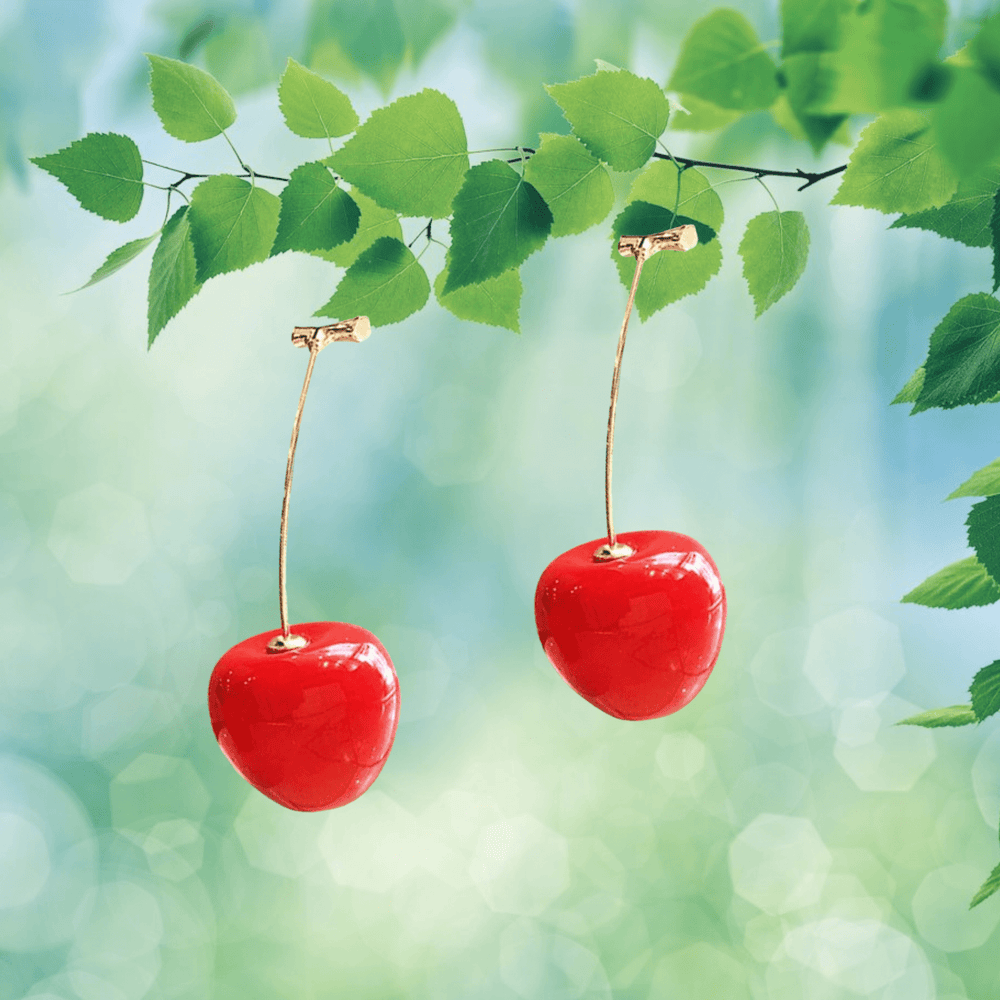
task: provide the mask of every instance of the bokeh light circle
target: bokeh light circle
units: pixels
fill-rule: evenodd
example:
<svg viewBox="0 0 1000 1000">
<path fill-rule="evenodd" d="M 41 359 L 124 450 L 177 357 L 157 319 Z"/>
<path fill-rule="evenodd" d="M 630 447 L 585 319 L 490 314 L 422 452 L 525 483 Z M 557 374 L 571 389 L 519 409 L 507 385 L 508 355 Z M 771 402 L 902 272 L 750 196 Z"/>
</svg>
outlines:
<svg viewBox="0 0 1000 1000">
<path fill-rule="evenodd" d="M 72 793 L 48 771 L 22 758 L 0 755 L 0 931 L 0 950 L 30 951 L 62 945 L 75 934 L 75 912 L 95 883 L 97 867 L 97 847 L 90 820 Z"/>
</svg>

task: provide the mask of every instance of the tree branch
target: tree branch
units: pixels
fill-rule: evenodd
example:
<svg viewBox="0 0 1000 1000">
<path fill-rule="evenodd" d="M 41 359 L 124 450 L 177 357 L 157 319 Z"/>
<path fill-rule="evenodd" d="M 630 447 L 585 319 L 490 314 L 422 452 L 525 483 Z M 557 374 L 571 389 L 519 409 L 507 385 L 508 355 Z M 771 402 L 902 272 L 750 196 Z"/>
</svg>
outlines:
<svg viewBox="0 0 1000 1000">
<path fill-rule="evenodd" d="M 757 167 L 700 160 L 654 151 L 653 158 L 666 159 L 687 167 L 696 167 L 700 166 L 749 173 L 759 178 L 770 176 L 798 178 L 804 182 L 796 190 L 801 191 L 831 176 L 837 175 L 846 169 L 846 163 L 822 172 L 810 172 L 797 168 L 793 171 Z M 170 185 L 170 189 L 176 189 L 187 180 L 204 178 L 212 175 L 187 172 L 150 161 L 146 159 L 142 162 L 184 174 Z M 505 161 L 509 163 L 521 162 L 537 152 L 533 147 L 520 146 L 520 155 Z M 255 172 L 255 177 L 288 183 L 288 178 Z M 243 173 L 240 177 L 249 177 L 251 173 Z"/>
<path fill-rule="evenodd" d="M 798 168 L 793 171 L 781 170 L 700 160 L 653 151 L 653 157 L 670 160 L 686 167 L 703 166 L 735 171 L 740 171 L 753 174 L 759 178 L 767 176 L 792 177 L 805 181 L 797 190 L 801 191 L 826 178 L 841 173 L 848 167 L 846 163 L 822 172 L 807 172 Z M 535 153 L 535 149 L 523 146 L 518 148 L 524 153 L 531 155 Z M 524 159 L 523 155 L 506 161 L 509 163 L 517 162 Z"/>
<path fill-rule="evenodd" d="M 685 157 L 654 152 L 653 157 L 675 161 L 687 167 L 696 166 L 703 166 L 751 173 L 758 177 L 773 176 L 798 178 L 805 182 L 796 190 L 801 191 L 826 178 L 843 172 L 848 164 L 843 164 L 822 172 L 807 172 L 798 168 L 793 171 L 788 171 L 698 160 Z"/>
</svg>

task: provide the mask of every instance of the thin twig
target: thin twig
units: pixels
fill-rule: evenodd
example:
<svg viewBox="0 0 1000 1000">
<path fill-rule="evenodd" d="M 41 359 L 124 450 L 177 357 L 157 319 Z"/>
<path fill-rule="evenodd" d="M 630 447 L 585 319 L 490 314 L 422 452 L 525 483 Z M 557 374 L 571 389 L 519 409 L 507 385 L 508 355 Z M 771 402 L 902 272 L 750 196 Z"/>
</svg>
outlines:
<svg viewBox="0 0 1000 1000">
<path fill-rule="evenodd" d="M 204 179 L 218 175 L 212 174 L 196 173 L 182 170 L 178 168 L 169 167 L 149 160 L 142 160 L 146 164 L 182 174 L 180 178 L 173 182 L 170 186 L 175 189 L 180 185 L 191 179 Z M 249 170 L 242 174 L 234 175 L 243 178 L 257 177 L 256 178 L 288 183 L 289 178 L 281 176 L 271 175 Z"/>
<path fill-rule="evenodd" d="M 411 242 L 407 244 L 408 248 L 412 248 L 412 247 L 422 235 L 425 235 L 429 243 L 432 239 L 432 229 L 433 219 L 428 219 L 427 225 L 421 229 Z"/>
<path fill-rule="evenodd" d="M 779 218 L 779 228 L 780 226 L 780 219 L 781 211 L 778 203 L 770 189 L 763 180 L 761 175 L 757 174 L 754 178 L 767 193 L 774 206 Z"/>
<path fill-rule="evenodd" d="M 290 179 L 285 177 L 265 174 L 254 171 L 247 171 L 249 172 L 236 176 L 249 178 L 254 177 L 259 179 L 263 179 L 288 183 Z"/>
</svg>

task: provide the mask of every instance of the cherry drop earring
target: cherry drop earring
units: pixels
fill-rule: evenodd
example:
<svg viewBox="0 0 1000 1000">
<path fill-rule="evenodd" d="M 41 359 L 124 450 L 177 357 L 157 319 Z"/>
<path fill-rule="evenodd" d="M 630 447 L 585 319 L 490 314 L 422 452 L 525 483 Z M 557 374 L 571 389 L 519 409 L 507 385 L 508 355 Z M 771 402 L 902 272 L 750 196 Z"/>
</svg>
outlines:
<svg viewBox="0 0 1000 1000">
<path fill-rule="evenodd" d="M 687 251 L 698 244 L 696 228 L 689 224 L 652 235 L 623 237 L 618 244 L 619 253 L 636 258 L 636 267 L 619 338 L 612 383 L 606 447 L 605 482 L 607 538 L 584 543 L 556 557 L 541 574 L 535 593 L 535 618 L 540 641 L 554 667 L 581 696 L 609 715 L 626 720 L 652 719 L 668 715 L 689 703 L 704 685 L 717 660 L 723 636 L 726 613 L 725 593 L 717 568 L 706 550 L 693 538 L 671 531 L 635 531 L 616 535 L 613 522 L 611 484 L 614 428 L 621 365 L 627 328 L 644 261 L 661 250 Z"/>
<path fill-rule="evenodd" d="M 281 628 L 246 639 L 227 651 L 216 664 L 209 681 L 208 700 L 212 727 L 221 748 L 238 772 L 257 789 L 286 808 L 314 812 L 344 805 L 359 797 L 376 779 L 390 752 L 397 726 L 400 698 L 398 681 L 392 662 L 378 638 L 362 627 L 339 622 L 313 622 L 289 626 L 286 587 L 287 520 L 294 459 L 302 413 L 318 351 L 334 341 L 363 341 L 370 333 L 369 317 L 363 316 L 329 326 L 295 328 L 291 343 L 309 348 L 309 361 L 295 417 L 287 463 L 279 548 L 279 585 Z"/>
</svg>

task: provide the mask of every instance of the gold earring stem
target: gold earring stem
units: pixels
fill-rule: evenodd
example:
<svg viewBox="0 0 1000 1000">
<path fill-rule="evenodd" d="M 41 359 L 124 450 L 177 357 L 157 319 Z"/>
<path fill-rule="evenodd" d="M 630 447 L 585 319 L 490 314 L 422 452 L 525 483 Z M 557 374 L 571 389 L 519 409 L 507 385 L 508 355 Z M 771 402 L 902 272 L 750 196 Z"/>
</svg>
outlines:
<svg viewBox="0 0 1000 1000">
<path fill-rule="evenodd" d="M 626 236 L 619 239 L 618 250 L 622 256 L 635 256 L 636 265 L 616 351 L 611 391 L 606 446 L 605 481 L 605 493 L 607 536 L 608 540 L 593 555 L 600 560 L 610 560 L 627 558 L 635 552 L 629 545 L 617 541 L 613 520 L 612 495 L 612 474 L 614 431 L 621 368 L 628 324 L 633 307 L 639 280 L 645 261 L 661 249 L 686 251 L 697 244 L 697 231 L 693 225 L 688 224 L 663 232 L 646 236 Z"/>
<path fill-rule="evenodd" d="M 287 526 L 290 495 L 293 473 L 294 458 L 305 401 L 319 347 L 314 339 L 309 346 L 309 359 L 294 421 L 286 468 L 283 503 L 281 517 L 278 578 L 281 627 L 285 646 L 287 647 L 291 638 L 288 621 L 286 578 L 287 540 Z"/>
<path fill-rule="evenodd" d="M 350 320 L 324 327 L 295 327 L 292 336 L 292 345 L 308 347 L 310 356 L 294 420 L 286 468 L 283 503 L 281 515 L 278 576 L 281 635 L 271 640 L 267 647 L 269 652 L 281 652 L 301 648 L 309 643 L 305 637 L 291 634 L 288 617 L 286 581 L 287 537 L 288 518 L 294 459 L 304 405 L 317 355 L 322 348 L 335 341 L 363 341 L 370 333 L 370 322 L 365 315 Z"/>
<path fill-rule="evenodd" d="M 606 517 L 608 542 L 607 547 L 610 554 L 620 553 L 619 557 L 633 553 L 629 547 L 617 545 L 613 521 L 612 488 L 612 469 L 615 420 L 621 368 L 628 324 L 633 306 L 639 279 L 646 257 L 644 252 L 640 251 L 635 254 L 636 266 L 619 338 L 613 372 L 606 444 L 605 491 Z M 629 552 L 623 552 L 627 547 Z"/>
</svg>

